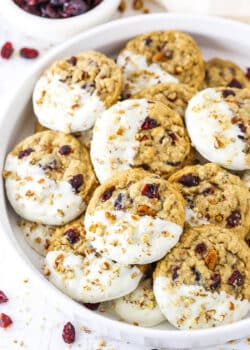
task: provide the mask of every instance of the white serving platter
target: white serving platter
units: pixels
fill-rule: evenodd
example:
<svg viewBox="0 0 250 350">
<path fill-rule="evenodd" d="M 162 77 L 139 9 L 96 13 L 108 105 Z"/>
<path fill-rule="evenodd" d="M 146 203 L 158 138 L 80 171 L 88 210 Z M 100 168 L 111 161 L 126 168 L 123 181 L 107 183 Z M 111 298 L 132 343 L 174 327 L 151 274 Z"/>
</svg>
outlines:
<svg viewBox="0 0 250 350">
<path fill-rule="evenodd" d="M 0 138 L 1 142 L 0 155 L 0 165 L 2 170 L 6 153 L 19 141 L 26 136 L 32 134 L 34 129 L 34 120 L 31 101 L 32 91 L 36 81 L 44 69 L 52 62 L 57 59 L 72 55 L 84 50 L 91 49 L 98 50 L 114 58 L 126 41 L 135 36 L 149 31 L 175 29 L 187 32 L 193 36 L 201 48 L 205 59 L 217 56 L 234 61 L 244 68 L 250 63 L 250 26 L 224 19 L 201 16 L 194 16 L 178 14 L 157 14 L 128 18 L 103 25 L 75 37 L 49 52 L 32 70 L 18 86 L 5 110 L 0 113 Z M 91 311 L 68 297 L 58 290 L 46 280 L 41 271 L 41 259 L 25 242 L 17 225 L 17 217 L 7 203 L 1 178 L 0 197 L 0 237 L 6 238 L 15 252 L 28 267 L 43 294 L 47 295 L 51 303 L 56 300 L 65 310 L 75 314 L 77 318 L 103 336 L 110 336 L 118 340 L 134 342 L 146 347 L 167 347 L 172 349 L 197 348 L 225 343 L 230 340 L 249 336 L 250 322 L 250 317 L 230 325 L 202 330 L 182 331 L 175 329 L 166 322 L 154 328 L 145 328 L 133 326 L 117 320 L 111 315 Z"/>
</svg>

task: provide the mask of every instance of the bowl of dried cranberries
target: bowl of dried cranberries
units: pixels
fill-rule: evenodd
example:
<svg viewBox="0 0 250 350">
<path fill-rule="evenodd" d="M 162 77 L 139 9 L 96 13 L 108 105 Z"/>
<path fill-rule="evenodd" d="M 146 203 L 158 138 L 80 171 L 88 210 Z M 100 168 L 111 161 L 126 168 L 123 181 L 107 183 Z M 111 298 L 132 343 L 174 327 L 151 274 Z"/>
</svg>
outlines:
<svg viewBox="0 0 250 350">
<path fill-rule="evenodd" d="M 51 43 L 54 43 L 62 41 L 76 34 L 108 20 L 116 10 L 119 4 L 120 0 L 7 0 L 1 6 L 1 14 L 7 18 L 18 30 L 25 33 L 30 36 L 38 38 Z"/>
</svg>

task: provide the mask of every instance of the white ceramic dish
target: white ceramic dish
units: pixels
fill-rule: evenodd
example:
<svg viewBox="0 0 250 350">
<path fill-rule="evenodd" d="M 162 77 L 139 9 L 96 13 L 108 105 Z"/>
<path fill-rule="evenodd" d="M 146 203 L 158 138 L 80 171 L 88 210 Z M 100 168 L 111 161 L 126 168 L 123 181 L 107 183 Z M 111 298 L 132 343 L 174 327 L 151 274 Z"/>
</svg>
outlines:
<svg viewBox="0 0 250 350">
<path fill-rule="evenodd" d="M 14 0 L 3 0 L 1 2 L 0 13 L 20 31 L 31 37 L 38 38 L 50 43 L 60 42 L 73 36 L 87 29 L 91 28 L 108 20 L 114 13 L 117 9 L 120 0 L 104 0 L 92 10 L 80 15 L 74 17 L 63 19 L 52 19 L 39 17 L 31 14 L 23 10 L 12 1 Z"/>
<path fill-rule="evenodd" d="M 81 50 L 90 49 L 99 50 L 113 57 L 128 39 L 138 34 L 154 30 L 176 29 L 188 32 L 196 39 L 202 50 L 205 58 L 216 56 L 233 59 L 245 68 L 249 62 L 250 43 L 248 39 L 250 35 L 250 27 L 236 22 L 215 18 L 168 14 L 159 14 L 131 18 L 113 22 L 103 25 L 74 38 L 50 52 L 47 56 L 43 58 L 21 83 L 1 117 L 0 130 L 1 147 L 0 152 L 0 164 L 2 169 L 6 153 L 20 140 L 27 135 L 32 133 L 34 118 L 32 114 L 31 97 L 34 84 L 43 70 L 54 60 L 69 55 L 75 54 Z M 25 243 L 16 223 L 16 216 L 7 204 L 4 193 L 3 183 L 1 183 L 0 196 L 1 232 L 9 241 L 16 252 L 29 267 L 34 278 L 51 301 L 55 300 L 63 305 L 64 310 L 68 310 L 84 323 L 104 336 L 110 336 L 119 340 L 134 342 L 149 347 L 191 348 L 195 348 L 224 343 L 230 340 L 249 336 L 250 318 L 245 319 L 234 324 L 210 329 L 190 331 L 178 331 L 166 323 L 154 328 L 144 328 L 132 326 L 118 321 L 111 315 L 101 314 L 88 310 L 59 291 L 44 278 L 39 267 L 40 263 L 38 256 Z"/>
</svg>

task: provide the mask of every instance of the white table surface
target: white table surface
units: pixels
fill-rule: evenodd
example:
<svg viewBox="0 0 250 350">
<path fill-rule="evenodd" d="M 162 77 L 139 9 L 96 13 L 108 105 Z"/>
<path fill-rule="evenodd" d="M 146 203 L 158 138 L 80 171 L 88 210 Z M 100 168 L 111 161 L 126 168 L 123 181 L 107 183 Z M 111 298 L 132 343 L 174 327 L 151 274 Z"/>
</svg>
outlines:
<svg viewBox="0 0 250 350">
<path fill-rule="evenodd" d="M 42 291 L 37 288 L 27 268 L 18 258 L 6 242 L 0 239 L 0 290 L 3 290 L 9 298 L 9 302 L 5 304 L 0 304 L 0 311 L 10 315 L 13 321 L 13 325 L 7 330 L 0 329 L 0 350 L 62 350 L 67 349 L 76 350 L 80 349 L 89 350 L 151 350 L 127 343 L 120 343 L 110 339 L 105 339 L 106 345 L 101 347 L 103 338 L 93 331 L 89 332 L 84 331 L 88 326 L 81 324 L 71 315 L 50 302 L 43 293 Z M 9 60 L 4 60 L 0 58 L 0 97 L 1 109 L 5 103 L 9 99 L 14 88 L 38 59 L 32 61 L 23 59 L 16 55 Z M 41 57 L 53 46 L 47 43 L 41 43 L 16 31 L 8 22 L 2 18 L 0 13 L 0 46 L 6 41 L 12 41 L 16 49 L 25 46 L 36 47 L 40 52 Z M 68 345 L 64 343 L 61 336 L 63 325 L 70 320 L 74 324 L 76 331 L 76 340 L 74 344 Z M 224 345 L 203 350 L 250 350 L 250 338 Z M 160 6 L 155 5 L 152 1 L 144 1 L 146 7 L 150 8 L 151 12 L 159 12 L 163 10 Z M 118 13 L 113 17 L 128 16 L 134 14 L 139 14 L 140 12 L 129 9 L 122 15 Z"/>
</svg>

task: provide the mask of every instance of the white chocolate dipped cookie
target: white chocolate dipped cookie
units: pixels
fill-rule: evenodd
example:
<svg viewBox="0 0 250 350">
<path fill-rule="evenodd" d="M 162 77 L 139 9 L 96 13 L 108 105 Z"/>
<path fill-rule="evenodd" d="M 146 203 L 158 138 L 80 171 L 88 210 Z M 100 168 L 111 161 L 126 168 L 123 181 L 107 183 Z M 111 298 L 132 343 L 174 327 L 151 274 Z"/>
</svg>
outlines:
<svg viewBox="0 0 250 350">
<path fill-rule="evenodd" d="M 154 275 L 154 291 L 156 299 L 161 310 L 171 324 L 180 329 L 194 329 L 214 327 L 231 323 L 242 319 L 250 309 L 250 268 L 249 249 L 243 240 L 239 239 L 235 233 L 218 226 L 206 225 L 188 229 L 184 232 L 180 241 L 162 261 L 158 262 Z"/>
<path fill-rule="evenodd" d="M 98 52 L 90 51 L 86 51 L 70 58 L 55 62 L 41 77 L 36 84 L 33 95 L 33 101 L 34 111 L 40 123 L 44 126 L 50 129 L 66 133 L 70 133 L 82 131 L 90 129 L 94 124 L 97 117 L 104 111 L 119 99 L 122 87 L 122 77 L 120 69 L 113 60 Z"/>
<path fill-rule="evenodd" d="M 89 204 L 85 218 L 85 226 L 87 233 L 87 237 L 90 241 L 91 245 L 101 254 L 115 261 L 125 264 L 147 264 L 161 259 L 179 240 L 184 222 L 184 200 L 175 187 L 159 176 L 151 174 L 139 169 L 133 169 L 116 174 L 102 185 L 97 188 Z"/>
<path fill-rule="evenodd" d="M 187 129 L 193 145 L 202 156 L 208 160 L 219 164 L 224 167 L 234 170 L 243 170 L 250 169 L 250 129 L 249 125 L 250 115 L 250 89 L 214 88 L 209 88 L 200 92 L 192 98 L 189 102 L 185 117 Z"/>
<path fill-rule="evenodd" d="M 96 180 L 92 168 L 87 150 L 73 136 L 51 131 L 44 131 L 31 136 L 19 143 L 7 156 L 4 168 L 5 185 L 8 198 L 14 210 L 22 217 L 27 220 L 49 225 L 64 225 L 79 216 L 86 208 L 90 196 L 96 185 Z"/>
<path fill-rule="evenodd" d="M 97 177 L 101 183 L 117 172 L 131 168 L 138 167 L 148 170 L 166 177 L 183 166 L 192 162 L 193 158 L 190 141 L 181 117 L 174 111 L 161 102 L 157 101 L 149 101 L 145 99 L 133 99 L 120 102 L 113 106 L 98 118 L 94 128 L 93 137 L 91 147 L 91 158 Z"/>
</svg>

